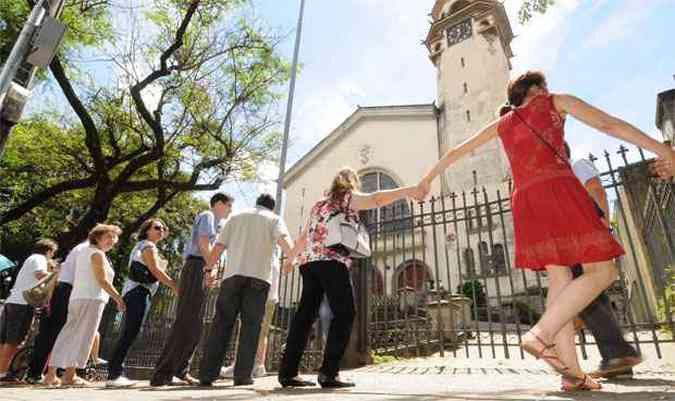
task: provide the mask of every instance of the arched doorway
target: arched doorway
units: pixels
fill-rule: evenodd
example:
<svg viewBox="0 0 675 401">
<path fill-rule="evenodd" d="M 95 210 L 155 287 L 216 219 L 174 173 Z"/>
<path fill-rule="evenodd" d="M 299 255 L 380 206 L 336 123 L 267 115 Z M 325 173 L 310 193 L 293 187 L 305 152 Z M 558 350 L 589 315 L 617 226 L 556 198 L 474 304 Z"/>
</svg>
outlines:
<svg viewBox="0 0 675 401">
<path fill-rule="evenodd" d="M 426 287 L 426 283 L 431 277 L 428 273 L 427 267 L 420 261 L 413 260 L 404 263 L 397 269 L 396 282 L 396 288 L 398 289 L 408 287 L 413 288 L 419 292 L 423 291 Z"/>
<path fill-rule="evenodd" d="M 406 200 L 399 200 L 387 206 L 360 212 L 361 219 L 371 231 L 382 231 L 387 232 L 403 230 L 411 228 L 410 212 L 410 208 Z M 360 175 L 361 184 L 361 190 L 365 193 L 370 193 L 382 190 L 396 189 L 400 186 L 391 176 L 384 172 L 380 171 L 371 171 Z"/>
</svg>

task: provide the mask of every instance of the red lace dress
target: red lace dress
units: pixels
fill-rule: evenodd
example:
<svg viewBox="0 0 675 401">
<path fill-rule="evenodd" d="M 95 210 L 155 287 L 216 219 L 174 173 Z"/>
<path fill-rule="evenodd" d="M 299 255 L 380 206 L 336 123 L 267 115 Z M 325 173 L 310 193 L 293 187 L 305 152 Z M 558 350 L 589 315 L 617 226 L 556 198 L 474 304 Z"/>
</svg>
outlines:
<svg viewBox="0 0 675 401">
<path fill-rule="evenodd" d="M 588 263 L 609 260 L 624 254 L 622 247 L 616 242 L 598 216 L 593 200 L 571 170 L 566 162 L 562 160 L 527 127 L 523 120 L 554 148 L 559 155 L 564 157 L 563 130 L 564 121 L 554 107 L 552 95 L 541 95 L 532 99 L 527 104 L 512 111 L 502 117 L 499 123 L 498 130 L 512 169 L 514 185 L 511 199 L 515 233 L 515 267 L 543 271 L 546 265 L 558 265 L 571 266 L 578 263 Z"/>
</svg>

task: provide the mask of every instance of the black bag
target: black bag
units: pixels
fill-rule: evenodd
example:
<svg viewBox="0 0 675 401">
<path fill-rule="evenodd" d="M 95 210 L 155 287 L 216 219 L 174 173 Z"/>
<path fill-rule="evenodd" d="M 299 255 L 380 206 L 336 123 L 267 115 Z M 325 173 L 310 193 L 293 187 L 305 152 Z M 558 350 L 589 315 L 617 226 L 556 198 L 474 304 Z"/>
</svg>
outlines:
<svg viewBox="0 0 675 401">
<path fill-rule="evenodd" d="M 142 263 L 138 261 L 132 261 L 130 265 L 129 272 L 129 278 L 134 281 L 143 284 L 152 284 L 158 281 L 156 277 L 151 273 L 147 266 Z"/>
</svg>

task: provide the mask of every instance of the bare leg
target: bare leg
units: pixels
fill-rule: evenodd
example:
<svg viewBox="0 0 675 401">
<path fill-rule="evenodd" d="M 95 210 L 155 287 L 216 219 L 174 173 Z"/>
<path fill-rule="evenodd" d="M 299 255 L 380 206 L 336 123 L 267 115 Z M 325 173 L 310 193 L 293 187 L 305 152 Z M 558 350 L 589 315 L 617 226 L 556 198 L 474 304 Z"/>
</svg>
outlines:
<svg viewBox="0 0 675 401">
<path fill-rule="evenodd" d="M 0 347 L 0 375 L 8 372 L 12 359 L 17 351 L 18 345 L 10 344 L 2 344 Z"/>
<path fill-rule="evenodd" d="M 98 360 L 100 347 L 100 333 L 97 331 L 94 338 L 90 352 L 89 359 L 89 360 L 94 362 L 95 364 Z"/>
<path fill-rule="evenodd" d="M 574 337 L 573 323 L 570 321 L 558 332 L 553 341 L 556 345 L 556 350 L 562 362 L 573 372 L 581 372 L 581 368 L 578 362 Z M 547 298 L 547 310 L 553 303 L 558 300 L 561 293 L 573 280 L 573 276 L 569 267 L 563 266 L 549 266 L 547 270 L 549 277 L 549 284 Z"/>
<path fill-rule="evenodd" d="M 617 276 L 617 271 L 613 261 L 601 262 L 583 265 L 584 270 L 584 274 L 580 277 L 568 283 L 562 290 L 556 300 L 547 309 L 536 325 L 534 326 L 533 331 L 541 333 L 547 339 L 553 338 L 560 330 L 597 297 L 600 293 L 611 285 L 615 280 Z"/>
<path fill-rule="evenodd" d="M 261 341 L 260 342 L 257 350 L 256 359 L 256 363 L 259 365 L 265 365 L 266 354 L 268 343 L 268 337 L 264 337 L 259 340 Z"/>
<path fill-rule="evenodd" d="M 550 304 L 540 320 L 522 340 L 524 347 L 531 346 L 538 344 L 535 335 L 550 344 L 566 324 L 570 323 L 574 317 L 589 304 L 604 290 L 611 285 L 616 278 L 616 268 L 612 260 L 596 263 L 583 265 L 584 273 L 581 277 L 571 281 L 560 290 L 558 294 Z M 582 377 L 583 373 L 578 367 L 578 362 L 566 367 L 570 370 L 564 373 L 576 377 Z M 564 334 L 560 346 L 569 348 L 569 334 Z M 556 278 L 561 266 L 547 266 L 547 270 L 553 271 Z M 564 357 L 569 359 L 569 354 Z"/>
<path fill-rule="evenodd" d="M 57 371 L 56 367 L 52 366 L 49 366 L 47 372 L 47 373 L 43 382 L 46 385 L 57 385 L 61 382 L 60 381 L 57 377 Z"/>
</svg>

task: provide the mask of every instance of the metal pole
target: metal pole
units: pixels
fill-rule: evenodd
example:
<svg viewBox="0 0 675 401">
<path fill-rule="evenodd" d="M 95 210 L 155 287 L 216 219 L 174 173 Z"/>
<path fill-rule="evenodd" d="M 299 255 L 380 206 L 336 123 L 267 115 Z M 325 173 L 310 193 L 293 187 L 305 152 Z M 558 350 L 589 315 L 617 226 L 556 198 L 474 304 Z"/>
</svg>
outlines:
<svg viewBox="0 0 675 401">
<path fill-rule="evenodd" d="M 276 203 L 275 212 L 280 215 L 282 214 L 283 180 L 285 172 L 290 125 L 291 120 L 297 70 L 298 58 L 301 39 L 302 26 L 305 0 L 301 0 L 300 9 L 298 20 L 296 33 L 294 53 L 291 70 L 291 76 L 288 99 L 285 120 L 283 139 L 279 167 L 279 175 L 277 180 Z"/>
<path fill-rule="evenodd" d="M 38 25 L 38 21 L 44 11 L 43 6 L 46 0 L 40 0 L 33 8 L 12 49 L 0 73 L 0 105 L 2 105 L 5 96 L 30 46 L 30 41 L 35 29 Z"/>
</svg>

